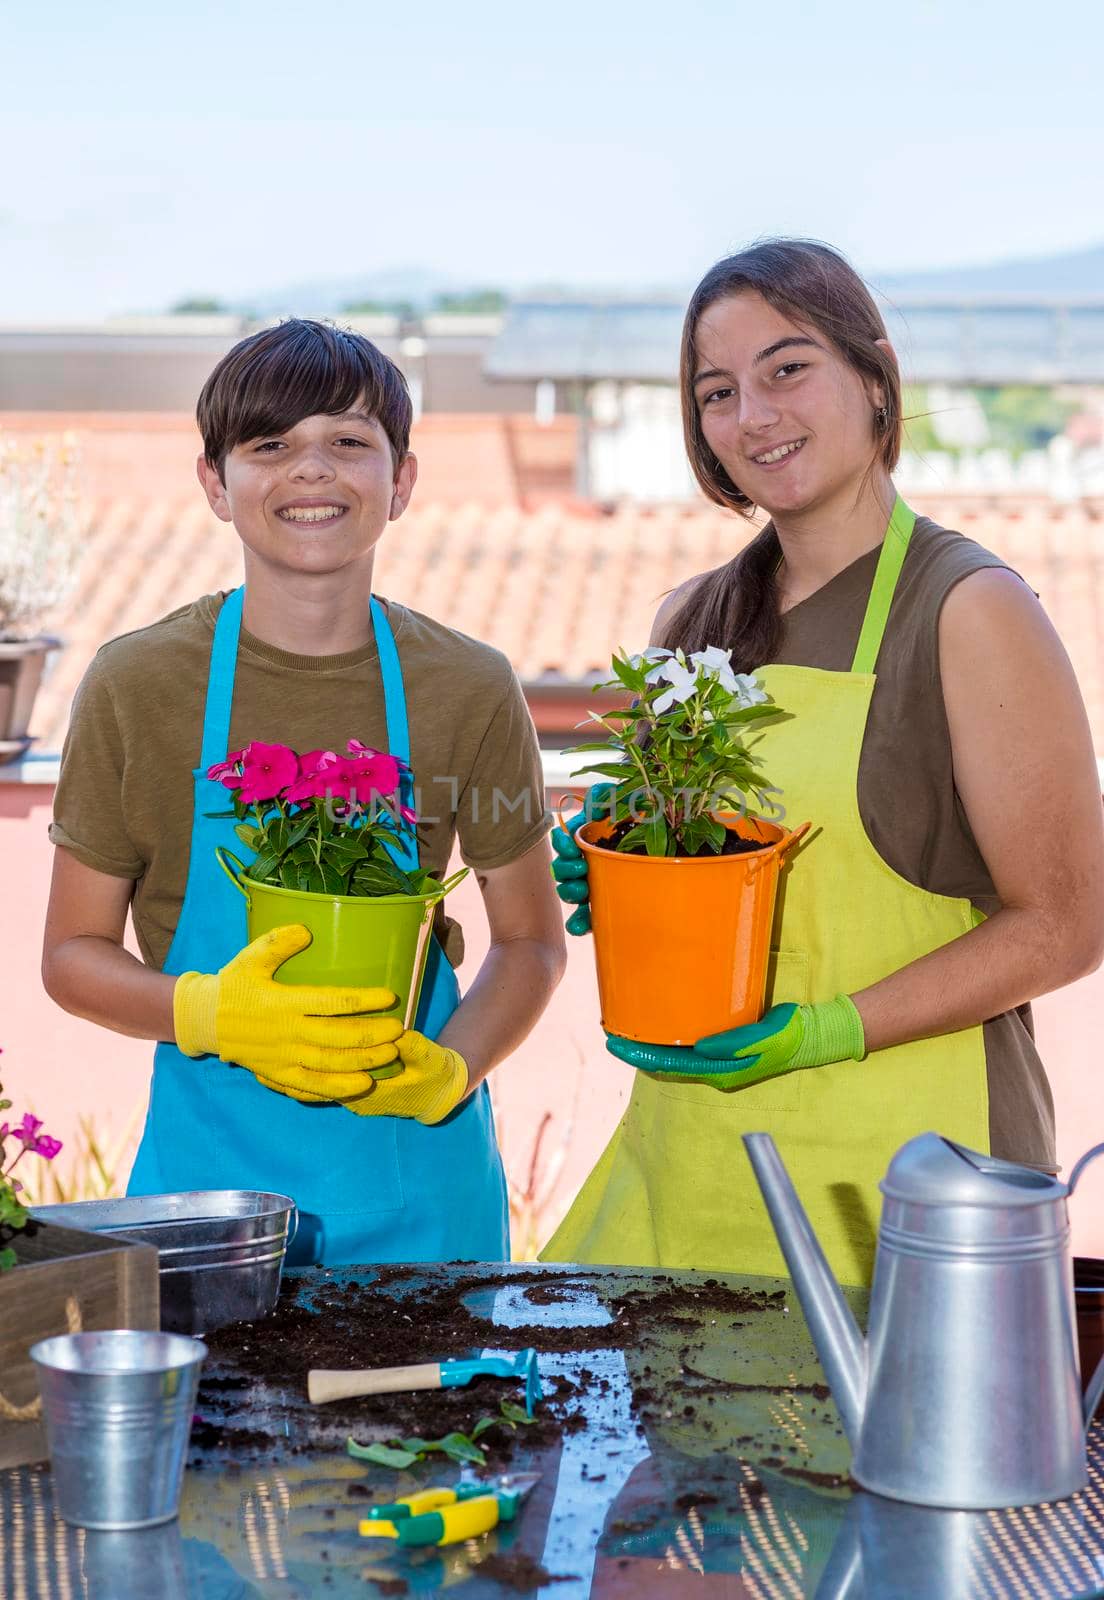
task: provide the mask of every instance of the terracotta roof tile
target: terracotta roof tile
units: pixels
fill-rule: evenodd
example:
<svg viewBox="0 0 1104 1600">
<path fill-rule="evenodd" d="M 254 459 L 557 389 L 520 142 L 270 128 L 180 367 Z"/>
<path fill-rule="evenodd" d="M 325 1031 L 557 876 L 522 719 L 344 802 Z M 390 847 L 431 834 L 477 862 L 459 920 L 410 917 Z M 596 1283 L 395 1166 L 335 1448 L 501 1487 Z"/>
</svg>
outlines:
<svg viewBox="0 0 1104 1600">
<path fill-rule="evenodd" d="M 678 582 L 727 558 L 748 535 L 744 525 L 708 507 L 653 512 L 625 507 L 607 518 L 576 508 L 428 504 L 415 507 L 385 535 L 377 565 L 379 588 L 459 629 L 493 643 L 507 653 L 524 680 L 553 675 L 577 681 L 604 670 L 611 645 L 638 646 L 645 640 L 659 599 Z M 79 589 L 50 626 L 68 641 L 55 660 L 35 711 L 39 749 L 59 748 L 75 686 L 99 643 L 119 633 L 142 626 L 200 593 L 233 586 L 240 572 L 234 534 L 193 497 L 186 501 L 105 500 L 88 507 L 88 546 Z M 930 501 L 921 508 L 1004 556 L 1037 589 L 1074 662 L 1092 721 L 1098 753 L 1104 754 L 1104 508 L 1093 504 L 1005 506 L 999 502 Z"/>
</svg>

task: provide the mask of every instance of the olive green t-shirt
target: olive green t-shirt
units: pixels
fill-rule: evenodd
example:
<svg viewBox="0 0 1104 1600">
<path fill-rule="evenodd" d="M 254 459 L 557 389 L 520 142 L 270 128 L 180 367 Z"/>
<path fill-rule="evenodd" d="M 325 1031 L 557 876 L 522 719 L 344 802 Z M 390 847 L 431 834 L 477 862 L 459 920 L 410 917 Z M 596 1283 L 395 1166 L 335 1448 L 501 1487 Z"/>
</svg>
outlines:
<svg viewBox="0 0 1104 1600">
<path fill-rule="evenodd" d="M 100 648 L 78 688 L 62 756 L 50 838 L 94 870 L 135 880 L 132 915 L 139 948 L 147 964 L 162 969 L 179 919 L 187 879 L 193 814 L 193 771 L 200 764 L 204 705 L 214 628 L 224 594 L 204 596 L 146 628 L 117 638 Z M 462 860 L 476 869 L 500 868 L 527 852 L 549 829 L 537 738 L 519 682 L 504 654 L 393 601 L 386 604 L 402 668 L 408 715 L 421 865 L 443 877 L 458 835 Z M 300 752 L 321 748 L 343 751 L 351 738 L 382 750 L 388 747 L 381 674 L 375 643 L 339 656 L 301 656 L 273 647 L 241 629 L 230 730 L 231 751 L 256 741 L 286 744 Z M 454 967 L 463 956 L 462 929 L 438 907 L 437 932 Z"/>
<path fill-rule="evenodd" d="M 926 891 L 967 900 L 988 916 L 1000 908 L 999 898 L 955 785 L 951 742 L 942 689 L 938 641 L 939 619 L 946 597 L 959 582 L 980 569 L 1006 567 L 1000 558 L 964 536 L 918 516 L 894 596 L 879 657 L 857 780 L 858 806 L 865 830 L 876 851 L 897 874 Z M 1053 1103 L 1045 1072 L 1034 1042 L 1030 1007 L 1025 1005 L 986 1021 L 983 1028 L 987 1068 L 991 1153 L 1010 1160 L 1052 1168 L 1056 1159 Z M 785 614 L 777 662 L 834 671 L 850 671 L 880 553 L 876 547 Z"/>
</svg>

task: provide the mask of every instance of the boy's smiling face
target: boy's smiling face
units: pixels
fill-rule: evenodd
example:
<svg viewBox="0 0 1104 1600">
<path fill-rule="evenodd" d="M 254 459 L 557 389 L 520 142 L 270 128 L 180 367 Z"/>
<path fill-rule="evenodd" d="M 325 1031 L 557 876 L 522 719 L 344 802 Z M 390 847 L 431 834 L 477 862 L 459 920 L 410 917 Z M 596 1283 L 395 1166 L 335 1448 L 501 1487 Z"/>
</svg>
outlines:
<svg viewBox="0 0 1104 1600">
<path fill-rule="evenodd" d="M 197 468 L 211 507 L 222 520 L 233 523 L 250 557 L 266 566 L 290 573 L 321 575 L 339 571 L 370 557 L 387 523 L 401 515 L 409 500 L 417 474 L 416 458 L 410 453 L 397 468 L 388 436 L 379 422 L 365 411 L 357 409 L 338 415 L 316 414 L 300 420 L 284 433 L 260 436 L 235 446 L 226 456 L 221 474 L 201 456 Z"/>
</svg>

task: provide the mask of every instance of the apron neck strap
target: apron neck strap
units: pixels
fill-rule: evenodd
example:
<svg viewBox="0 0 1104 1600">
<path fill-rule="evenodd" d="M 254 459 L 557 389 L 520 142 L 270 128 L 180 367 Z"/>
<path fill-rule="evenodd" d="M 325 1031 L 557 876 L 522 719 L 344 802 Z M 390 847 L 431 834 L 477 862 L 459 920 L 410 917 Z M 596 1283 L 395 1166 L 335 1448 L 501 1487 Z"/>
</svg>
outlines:
<svg viewBox="0 0 1104 1600">
<path fill-rule="evenodd" d="M 387 734 L 387 748 L 391 754 L 410 766 L 410 739 L 403 677 L 397 649 L 386 612 L 374 595 L 370 599 L 370 608 L 383 685 Z"/>
<path fill-rule="evenodd" d="M 915 514 L 898 494 L 886 532 L 851 669 L 856 674 L 870 674 L 874 672 L 884 635 L 890 609 L 916 520 Z"/>
<path fill-rule="evenodd" d="M 209 670 L 203 728 L 200 767 L 205 772 L 214 765 L 225 760 L 229 752 L 229 734 L 237 654 L 243 609 L 244 587 L 239 587 L 227 595 L 216 621 Z"/>
</svg>

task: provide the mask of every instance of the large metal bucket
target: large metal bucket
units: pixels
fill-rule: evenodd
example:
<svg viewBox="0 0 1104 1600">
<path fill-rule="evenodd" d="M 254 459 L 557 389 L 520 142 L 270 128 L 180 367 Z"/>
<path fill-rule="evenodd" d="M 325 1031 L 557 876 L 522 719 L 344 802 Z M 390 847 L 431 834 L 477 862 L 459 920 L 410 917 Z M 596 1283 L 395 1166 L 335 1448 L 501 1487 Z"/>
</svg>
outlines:
<svg viewBox="0 0 1104 1600">
<path fill-rule="evenodd" d="M 214 1330 L 231 1322 L 260 1320 L 273 1309 L 278 1294 L 291 1223 L 295 1202 L 285 1195 L 257 1191 L 221 1190 L 187 1192 L 35 1207 L 33 1214 L 41 1219 L 102 1234 L 113 1233 L 154 1245 L 158 1249 L 162 1330 L 194 1335 Z"/>
</svg>

